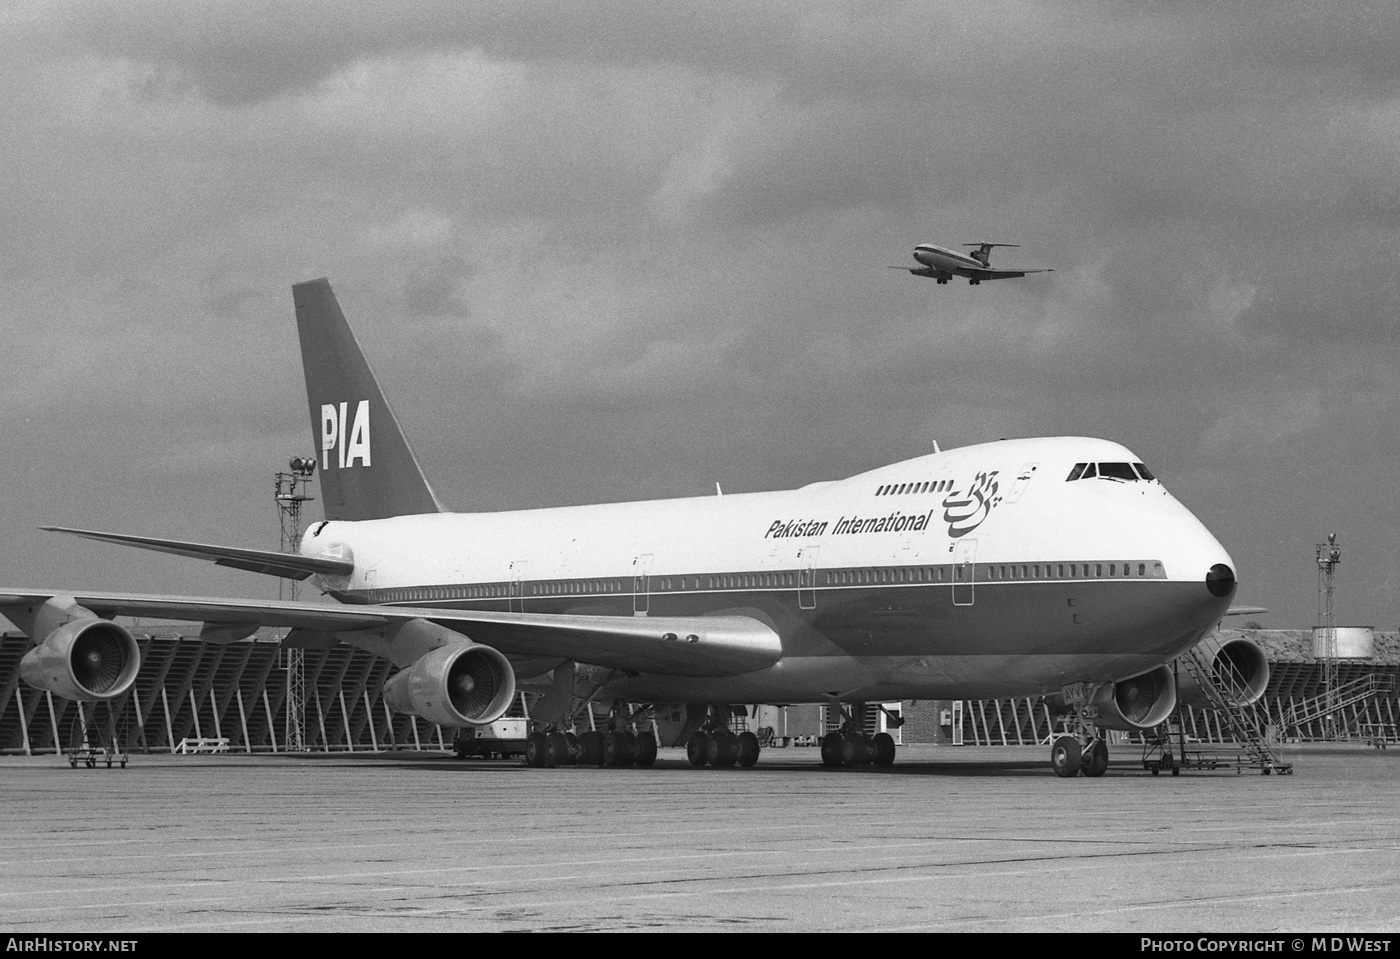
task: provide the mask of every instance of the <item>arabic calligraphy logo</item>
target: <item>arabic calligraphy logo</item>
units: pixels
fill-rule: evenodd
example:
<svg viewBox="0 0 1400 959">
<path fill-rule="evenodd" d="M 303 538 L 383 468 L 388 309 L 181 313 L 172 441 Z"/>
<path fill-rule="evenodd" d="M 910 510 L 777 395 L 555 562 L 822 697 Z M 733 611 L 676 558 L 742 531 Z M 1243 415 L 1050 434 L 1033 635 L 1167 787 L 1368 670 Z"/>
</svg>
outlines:
<svg viewBox="0 0 1400 959">
<path fill-rule="evenodd" d="M 956 539 L 976 529 L 986 518 L 990 512 L 1003 498 L 998 494 L 999 486 L 996 480 L 999 470 L 988 473 L 983 472 L 976 475 L 965 496 L 955 489 L 943 501 L 944 511 L 943 518 L 948 524 L 948 535 Z"/>
</svg>

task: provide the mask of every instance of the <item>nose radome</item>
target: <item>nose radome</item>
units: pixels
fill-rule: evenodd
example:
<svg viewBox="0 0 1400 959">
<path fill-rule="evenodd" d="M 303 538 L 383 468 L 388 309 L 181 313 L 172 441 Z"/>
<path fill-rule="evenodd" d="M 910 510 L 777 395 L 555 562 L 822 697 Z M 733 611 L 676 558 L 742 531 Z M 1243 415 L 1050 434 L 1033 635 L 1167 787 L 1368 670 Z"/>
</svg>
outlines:
<svg viewBox="0 0 1400 959">
<path fill-rule="evenodd" d="M 1234 571 L 1229 565 L 1217 563 L 1208 570 L 1205 579 L 1206 586 L 1211 595 L 1220 598 L 1224 598 L 1233 594 L 1237 585 Z"/>
</svg>

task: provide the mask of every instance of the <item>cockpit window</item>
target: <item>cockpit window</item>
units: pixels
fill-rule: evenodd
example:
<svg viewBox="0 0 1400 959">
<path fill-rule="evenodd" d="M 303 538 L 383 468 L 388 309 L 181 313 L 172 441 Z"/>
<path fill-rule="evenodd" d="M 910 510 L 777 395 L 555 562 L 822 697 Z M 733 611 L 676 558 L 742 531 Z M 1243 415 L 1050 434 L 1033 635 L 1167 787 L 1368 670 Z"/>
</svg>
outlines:
<svg viewBox="0 0 1400 959">
<path fill-rule="evenodd" d="M 1152 481 L 1156 479 L 1143 463 L 1108 462 L 1104 463 L 1076 463 L 1068 477 L 1066 482 L 1095 478 L 1101 478 L 1127 482 L 1134 482 L 1139 480 Z"/>
</svg>

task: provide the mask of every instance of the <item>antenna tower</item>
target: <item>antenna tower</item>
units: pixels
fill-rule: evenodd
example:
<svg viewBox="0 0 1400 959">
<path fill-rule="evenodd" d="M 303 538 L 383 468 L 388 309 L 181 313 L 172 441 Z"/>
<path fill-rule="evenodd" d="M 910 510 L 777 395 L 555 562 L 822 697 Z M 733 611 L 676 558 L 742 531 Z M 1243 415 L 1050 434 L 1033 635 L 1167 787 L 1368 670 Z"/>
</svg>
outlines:
<svg viewBox="0 0 1400 959">
<path fill-rule="evenodd" d="M 1324 704 L 1323 728 L 1325 739 L 1336 739 L 1340 733 L 1335 700 L 1339 672 L 1334 597 L 1336 567 L 1341 563 L 1341 550 L 1335 533 L 1328 533 L 1327 542 L 1316 546 L 1319 593 L 1319 624 L 1322 642 L 1321 647 L 1322 680 Z"/>
<path fill-rule="evenodd" d="M 290 472 L 275 473 L 275 499 L 279 515 L 281 534 L 280 549 L 284 552 L 296 552 L 301 534 L 301 509 L 303 504 L 314 499 L 308 492 L 316 464 L 315 458 L 293 457 L 289 464 Z M 306 698 L 303 649 L 283 647 L 282 652 L 286 683 L 284 748 L 288 751 L 302 751 L 306 750 L 305 719 Z M 293 579 L 279 579 L 279 599 L 296 600 L 300 583 Z"/>
</svg>

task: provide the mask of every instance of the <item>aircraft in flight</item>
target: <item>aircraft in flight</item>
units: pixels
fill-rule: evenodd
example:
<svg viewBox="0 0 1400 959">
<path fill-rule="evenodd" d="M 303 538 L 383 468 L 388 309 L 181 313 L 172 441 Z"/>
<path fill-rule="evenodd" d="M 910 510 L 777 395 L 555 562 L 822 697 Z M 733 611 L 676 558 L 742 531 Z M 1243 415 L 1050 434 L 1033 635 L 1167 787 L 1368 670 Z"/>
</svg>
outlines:
<svg viewBox="0 0 1400 959">
<path fill-rule="evenodd" d="M 289 645 L 348 643 L 386 657 L 401 668 L 384 686 L 388 706 L 451 728 L 490 724 L 510 708 L 520 681 L 544 692 L 532 709 L 527 763 L 653 764 L 658 746 L 684 745 L 694 765 L 752 765 L 759 756 L 757 738 L 730 730 L 740 704 L 824 703 L 840 712 L 844 725 L 821 742 L 826 764 L 892 763 L 896 747 L 888 733 L 868 736 L 864 720 L 882 703 L 906 699 L 978 699 L 1064 695 L 1081 719 L 1051 750 L 1057 774 L 1101 776 L 1109 763 L 1103 729 L 1151 729 L 1164 721 L 1178 702 L 1172 660 L 1204 641 L 1207 655 L 1247 666 L 1251 699 L 1261 695 L 1268 668 L 1256 646 L 1222 648 L 1210 635 L 1237 591 L 1233 560 L 1208 529 L 1124 445 L 1083 436 L 1013 439 L 929 453 L 842 479 L 782 491 L 483 513 L 448 512 L 429 485 L 326 279 L 294 284 L 293 291 L 325 519 L 308 526 L 295 554 L 48 526 L 92 540 L 149 549 L 286 578 L 311 580 L 340 604 L 0 588 L 0 610 L 36 643 L 21 662 L 24 681 L 70 699 L 113 702 L 129 690 L 139 667 L 139 646 L 118 615 L 198 621 L 205 641 L 233 643 L 263 626 L 290 627 Z M 578 734 L 573 724 L 582 703 L 612 704 L 608 729 Z"/>
<path fill-rule="evenodd" d="M 962 245 L 976 248 L 970 254 L 931 244 L 920 244 L 915 247 L 913 256 L 922 266 L 914 268 L 892 267 L 896 269 L 907 269 L 912 275 L 933 278 L 940 284 L 946 284 L 953 275 L 966 277 L 971 285 L 978 285 L 984 280 L 1022 277 L 1029 273 L 1053 272 L 1053 269 L 996 269 L 989 266 L 991 251 L 997 247 L 1018 247 L 1018 244 L 996 243 L 981 241 Z"/>
</svg>

